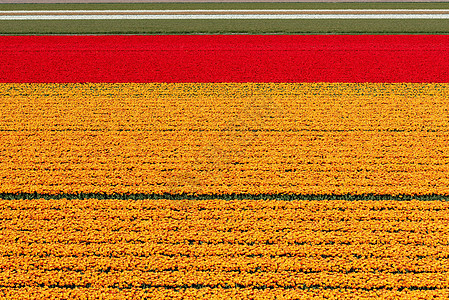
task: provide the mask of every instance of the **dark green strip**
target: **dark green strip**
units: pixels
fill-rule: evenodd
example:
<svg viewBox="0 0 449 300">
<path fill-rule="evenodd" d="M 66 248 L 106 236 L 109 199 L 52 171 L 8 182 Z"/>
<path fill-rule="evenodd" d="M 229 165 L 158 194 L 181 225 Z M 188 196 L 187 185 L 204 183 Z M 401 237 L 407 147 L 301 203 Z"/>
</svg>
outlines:
<svg viewBox="0 0 449 300">
<path fill-rule="evenodd" d="M 391 3 L 311 3 L 247 3 L 238 3 L 222 2 L 220 3 L 92 3 L 88 4 L 84 3 L 62 3 L 44 4 L 40 3 L 22 4 L 0 4 L 0 10 L 83 10 L 87 9 L 98 10 L 107 10 L 124 9 L 128 10 L 161 9 L 253 9 L 440 9 L 449 8 L 449 2 L 399 3 L 401 2 Z"/>
<path fill-rule="evenodd" d="M 373 34 L 449 34 L 449 20 L 374 20 L 369 20 L 80 20 L 38 20 L 16 21 L 0 21 L 0 34 L 8 35 L 73 34 L 227 34 L 231 33 L 254 34 Z"/>
<path fill-rule="evenodd" d="M 198 195 L 186 194 L 118 194 L 88 193 L 58 194 L 22 193 L 0 193 L 0 199 L 13 200 L 20 200 L 25 199 L 29 200 L 38 199 L 44 199 L 48 200 L 55 199 L 108 199 L 131 200 L 141 200 L 145 199 L 160 200 L 168 199 L 169 200 L 209 200 L 213 199 L 232 200 L 241 200 L 245 199 L 260 200 L 282 200 L 286 201 L 301 200 L 308 200 L 312 201 L 323 200 L 345 200 L 352 201 L 375 200 L 385 200 L 408 201 L 412 200 L 427 201 L 449 201 L 449 196 L 437 194 L 417 195 L 412 195 L 402 194 L 398 195 L 376 194 L 362 194 L 358 195 L 346 194 L 341 195 L 331 194 L 322 194 L 318 195 L 306 194 L 222 194 L 210 195 L 202 194 Z"/>
<path fill-rule="evenodd" d="M 7 35 L 24 35 L 31 34 L 35 35 L 58 34 L 234 34 L 238 33 L 243 34 L 449 34 L 449 20 L 375 20 L 369 19 L 367 20 L 36 20 L 14 21 L 0 21 L 0 34 Z M 441 2 L 439 3 L 144 3 L 64 4 L 0 4 L 0 10 L 106 10 L 179 9 L 449 9 L 449 2 Z"/>
</svg>

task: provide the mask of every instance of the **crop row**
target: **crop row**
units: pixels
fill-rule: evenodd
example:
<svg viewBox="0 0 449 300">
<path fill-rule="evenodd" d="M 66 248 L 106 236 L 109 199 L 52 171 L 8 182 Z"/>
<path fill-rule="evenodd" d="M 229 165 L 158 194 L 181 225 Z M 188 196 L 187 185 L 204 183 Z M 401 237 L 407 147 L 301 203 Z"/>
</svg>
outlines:
<svg viewBox="0 0 449 300">
<path fill-rule="evenodd" d="M 0 36 L 0 82 L 231 82 L 449 82 L 449 60 L 447 56 L 449 39 L 444 35 L 245 35 L 155 35 L 138 36 L 131 35 L 119 36 L 110 35 L 102 36 Z M 423 30 L 444 32 L 445 26 L 443 20 L 435 20 L 429 28 L 429 20 L 419 23 L 408 23 Z M 335 20 L 316 20 L 320 25 L 337 31 L 348 32 L 354 31 L 337 24 Z M 125 22 L 110 25 L 113 27 L 133 24 L 140 28 L 148 28 L 149 32 L 162 25 L 147 20 L 140 24 Z M 391 30 L 391 24 L 381 29 L 373 23 L 358 24 L 370 32 L 376 27 L 379 32 Z M 229 22 L 214 22 L 209 20 L 204 22 L 208 26 L 217 26 L 218 31 L 227 30 Z M 307 21 L 292 22 L 303 30 L 316 32 L 316 28 L 307 27 Z M 83 21 L 87 24 L 83 31 L 91 25 L 104 26 L 108 23 Z M 41 24 L 32 23 L 20 23 L 22 27 L 35 26 L 34 33 Z M 173 25 L 182 27 L 182 22 L 162 27 L 166 30 Z M 45 21 L 47 29 L 58 23 Z M 263 31 L 256 20 L 251 26 Z M 251 24 L 244 21 L 238 31 Z M 406 20 L 401 20 L 401 26 L 407 27 Z M 268 24 L 276 27 L 280 26 L 274 21 Z M 271 27 L 264 22 L 262 28 Z M 290 30 L 282 26 L 281 31 Z M 193 26 L 191 20 L 187 26 Z"/>
<path fill-rule="evenodd" d="M 219 287 L 214 288 L 208 287 L 183 287 L 185 288 L 152 287 L 143 289 L 133 288 L 120 289 L 116 288 L 94 288 L 70 286 L 69 288 L 57 286 L 47 289 L 32 287 L 8 289 L 0 289 L 0 295 L 4 295 L 8 299 L 31 299 L 35 300 L 44 299 L 126 299 L 184 299 L 192 300 L 199 299 L 255 299 L 259 300 L 272 299 L 348 299 L 356 297 L 364 299 L 368 298 L 397 299 L 413 300 L 418 299 L 447 299 L 449 296 L 449 289 L 427 290 L 411 289 L 389 290 L 338 289 L 319 289 L 315 287 L 306 287 L 299 289 L 269 288 L 251 289 L 253 288 Z"/>
<path fill-rule="evenodd" d="M 2 193 L 33 192 L 53 194 L 80 192 L 103 193 L 174 193 L 217 194 L 241 193 L 345 194 L 449 194 L 449 148 L 447 141 L 449 135 L 448 86 L 444 84 L 346 84 L 332 83 L 262 84 L 258 83 L 200 84 L 188 83 L 182 84 L 153 83 L 149 84 L 1 84 L 1 114 L 0 173 Z"/>
<path fill-rule="evenodd" d="M 1 124 L 0 171 L 3 192 L 71 193 L 76 192 L 133 193 L 196 193 L 203 194 L 246 193 L 345 194 L 352 193 L 393 194 L 449 194 L 449 150 L 447 142 L 449 125 L 448 102 L 448 86 L 443 84 L 240 84 L 163 84 L 2 84 Z"/>
<path fill-rule="evenodd" d="M 46 200 L 42 199 L 28 200 L 0 200 L 0 286 L 8 298 L 43 295 L 82 297 L 85 291 L 97 298 L 104 292 L 103 297 L 142 295 L 152 292 L 165 298 L 214 296 L 248 297 L 252 294 L 259 296 L 289 298 L 310 296 L 344 298 L 347 292 L 367 296 L 381 295 L 387 298 L 402 297 L 426 297 L 433 295 L 444 296 L 449 290 L 448 201 L 328 201 L 180 200 L 131 200 L 101 199 L 73 200 L 62 199 Z M 18 296 L 11 296 L 11 290 L 16 291 Z"/>
</svg>

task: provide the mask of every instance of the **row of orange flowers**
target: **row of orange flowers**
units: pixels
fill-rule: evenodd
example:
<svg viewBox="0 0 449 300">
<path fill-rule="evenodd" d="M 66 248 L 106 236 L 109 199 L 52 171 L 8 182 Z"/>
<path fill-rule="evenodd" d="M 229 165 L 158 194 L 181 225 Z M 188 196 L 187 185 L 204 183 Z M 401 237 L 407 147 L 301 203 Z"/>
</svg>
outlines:
<svg viewBox="0 0 449 300">
<path fill-rule="evenodd" d="M 131 297 L 125 291 L 139 295 L 158 287 L 166 289 L 166 296 L 177 297 L 176 290 L 183 290 L 183 295 L 200 296 L 206 294 L 234 292 L 236 297 L 263 290 L 267 297 L 308 295 L 313 291 L 318 296 L 343 297 L 345 290 L 365 295 L 414 296 L 445 295 L 449 289 L 448 265 L 449 261 L 448 219 L 449 201 L 325 201 L 233 200 L 125 200 L 103 199 L 69 200 L 68 199 L 0 200 L 1 237 L 0 250 L 0 286 L 21 291 L 16 295 L 72 294 L 75 298 L 78 290 L 90 291 L 99 298 L 100 291 L 111 296 Z"/>
<path fill-rule="evenodd" d="M 5 257 L 23 256 L 36 257 L 63 257 L 67 256 L 82 257 L 113 257 L 118 258 L 162 256 L 169 260 L 173 257 L 181 260 L 185 257 L 193 257 L 197 258 L 215 256 L 222 258 L 220 259 L 235 257 L 248 257 L 249 261 L 253 257 L 267 257 L 271 258 L 282 257 L 293 257 L 299 260 L 304 260 L 316 258 L 331 258 L 338 260 L 347 256 L 351 257 L 354 261 L 359 258 L 369 259 L 380 258 L 395 260 L 402 259 L 406 261 L 412 260 L 418 268 L 422 264 L 416 260 L 427 258 L 423 262 L 434 259 L 443 262 L 448 259 L 449 255 L 447 245 L 433 245 L 429 235 L 429 245 L 418 245 L 412 242 L 402 245 L 391 238 L 388 243 L 378 245 L 369 243 L 365 241 L 350 243 L 347 239 L 340 241 L 336 239 L 328 242 L 324 241 L 325 236 L 320 239 L 304 241 L 305 245 L 298 245 L 280 242 L 269 244 L 261 243 L 252 245 L 253 241 L 246 241 L 219 243 L 197 241 L 191 244 L 191 239 L 184 239 L 178 243 L 160 241 L 155 243 L 138 240 L 131 242 L 118 242 L 96 241 L 92 239 L 48 242 L 42 239 L 40 243 L 23 239 L 19 236 L 13 237 L 17 242 L 5 242 L 0 245 L 1 255 Z M 404 265 L 398 269 L 405 269 Z"/>
<path fill-rule="evenodd" d="M 344 194 L 348 193 L 403 194 L 449 194 L 449 146 L 447 142 L 449 121 L 449 88 L 448 84 L 314 83 L 159 83 L 133 84 L 0 84 L 1 104 L 0 168 L 1 192 L 69 193 L 75 191 L 116 193 L 197 193 L 201 194 L 228 193 L 261 193 Z"/>
<path fill-rule="evenodd" d="M 94 275 L 104 272 L 118 273 L 123 272 L 144 272 L 163 273 L 179 271 L 186 272 L 202 272 L 225 273 L 229 272 L 248 273 L 313 273 L 334 273 L 349 274 L 362 273 L 385 274 L 426 273 L 429 277 L 431 273 L 447 273 L 448 253 L 445 258 L 435 256 L 430 253 L 421 252 L 422 256 L 405 255 L 393 257 L 386 256 L 367 256 L 357 255 L 347 249 L 338 249 L 325 255 L 309 256 L 305 257 L 297 256 L 280 256 L 269 248 L 259 256 L 249 253 L 233 253 L 225 258 L 212 250 L 204 256 L 200 253 L 195 257 L 195 247 L 191 247 L 192 251 L 188 254 L 184 253 L 177 254 L 148 254 L 148 256 L 126 255 L 115 256 L 99 255 L 103 253 L 89 253 L 85 252 L 81 255 L 74 251 L 60 251 L 61 256 L 56 256 L 48 253 L 41 255 L 21 255 L 21 253 L 15 253 L 3 257 L 0 267 L 3 275 L 12 271 L 44 274 L 48 272 L 68 271 Z M 109 244 L 110 251 L 120 252 L 119 247 L 127 245 L 119 244 Z M 229 246 L 229 253 L 239 247 Z M 11 278 L 9 284 L 13 283 Z"/>
<path fill-rule="evenodd" d="M 415 273 L 401 274 L 364 272 L 352 273 L 329 272 L 307 273 L 287 271 L 273 272 L 262 272 L 252 273 L 232 271 L 225 272 L 215 271 L 171 271 L 151 272 L 134 270 L 130 271 L 82 272 L 63 270 L 52 271 L 42 270 L 34 270 L 24 271 L 20 270 L 13 272 L 0 272 L 0 279 L 3 286 L 11 288 L 28 286 L 32 287 L 73 286 L 99 288 L 103 287 L 128 288 L 165 287 L 169 288 L 210 287 L 228 287 L 251 288 L 256 289 L 265 287 L 270 288 L 315 288 L 319 290 L 334 289 L 364 289 L 370 290 L 375 289 L 379 290 L 402 289 L 443 290 L 448 289 L 449 283 L 447 273 Z"/>
<path fill-rule="evenodd" d="M 127 299 L 165 299 L 169 300 L 174 299 L 186 300 L 207 299 L 223 299 L 223 298 L 235 300 L 244 299 L 264 300 L 269 299 L 340 299 L 361 298 L 402 299 L 406 300 L 425 299 L 447 299 L 449 296 L 449 290 L 412 290 L 408 289 L 398 290 L 374 290 L 370 291 L 353 289 L 332 289 L 328 290 L 310 289 L 287 289 L 281 288 L 269 289 L 235 288 L 230 287 L 226 288 L 182 288 L 178 289 L 156 288 L 138 289 L 134 288 L 124 289 L 120 290 L 116 288 L 85 288 L 77 287 L 68 289 L 66 288 L 48 288 L 46 289 L 31 287 L 26 288 L 8 289 L 0 289 L 0 295 L 12 300 L 21 299 L 39 300 L 44 299 L 100 299 L 104 300 Z"/>
</svg>

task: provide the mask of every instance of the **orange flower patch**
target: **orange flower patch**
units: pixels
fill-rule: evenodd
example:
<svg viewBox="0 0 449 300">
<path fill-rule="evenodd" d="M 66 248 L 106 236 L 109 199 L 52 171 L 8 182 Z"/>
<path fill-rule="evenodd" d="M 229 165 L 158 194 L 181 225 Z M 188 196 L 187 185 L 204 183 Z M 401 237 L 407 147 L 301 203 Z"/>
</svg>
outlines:
<svg viewBox="0 0 449 300">
<path fill-rule="evenodd" d="M 104 84 L 1 84 L 0 165 L 1 193 L 27 192 L 48 193 L 150 193 L 227 194 L 231 193 L 266 194 L 284 193 L 299 194 L 449 194 L 448 95 L 448 84 L 364 83 L 179 83 Z"/>
</svg>

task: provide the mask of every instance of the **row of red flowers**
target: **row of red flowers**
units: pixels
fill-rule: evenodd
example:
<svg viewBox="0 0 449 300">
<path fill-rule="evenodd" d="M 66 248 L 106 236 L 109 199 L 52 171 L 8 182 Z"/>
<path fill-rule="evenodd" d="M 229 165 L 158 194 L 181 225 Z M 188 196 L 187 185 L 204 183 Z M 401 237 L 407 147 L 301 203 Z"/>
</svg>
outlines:
<svg viewBox="0 0 449 300">
<path fill-rule="evenodd" d="M 331 36 L 293 36 L 289 35 L 241 36 L 211 35 L 195 36 L 185 35 L 181 36 L 0 36 L 0 82 L 449 82 L 449 36 L 426 35 L 404 36 L 370 36 L 366 35 L 354 36 L 335 35 Z"/>
</svg>

